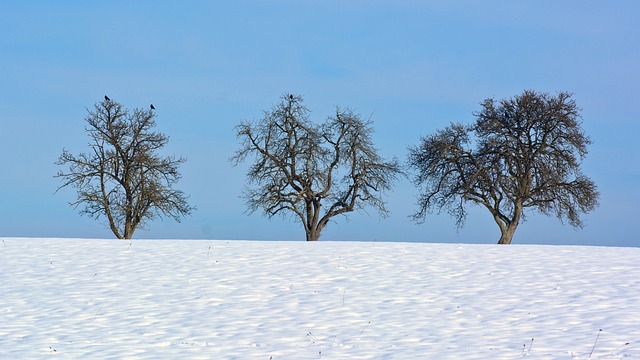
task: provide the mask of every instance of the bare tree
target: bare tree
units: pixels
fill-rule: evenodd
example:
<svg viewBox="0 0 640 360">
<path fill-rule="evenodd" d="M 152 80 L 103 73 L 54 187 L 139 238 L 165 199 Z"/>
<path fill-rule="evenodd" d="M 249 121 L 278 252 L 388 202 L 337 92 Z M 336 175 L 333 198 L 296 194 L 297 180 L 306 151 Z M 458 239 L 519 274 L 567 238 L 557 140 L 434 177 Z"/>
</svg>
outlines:
<svg viewBox="0 0 640 360">
<path fill-rule="evenodd" d="M 59 171 L 56 176 L 61 179 L 62 184 L 58 189 L 68 186 L 77 188 L 77 199 L 69 204 L 75 207 L 85 205 L 80 213 L 97 219 L 103 216 L 107 219 L 110 228 L 118 239 L 130 239 L 138 227 L 142 227 L 158 216 L 169 216 L 180 222 L 181 217 L 191 213 L 195 208 L 189 205 L 183 192 L 172 188 L 181 177 L 177 167 L 187 159 L 171 157 L 162 157 L 155 153 L 168 143 L 169 138 L 164 134 L 152 131 L 156 124 L 154 119 L 156 115 L 153 109 L 147 110 L 135 109 L 131 112 L 105 96 L 105 100 L 94 105 L 94 111 L 88 110 L 86 131 L 90 137 L 89 152 L 75 155 L 64 149 L 56 164 L 62 166 L 68 166 L 68 171 Z"/>
<path fill-rule="evenodd" d="M 465 203 L 469 202 L 482 205 L 488 209 L 501 230 L 500 244 L 510 244 L 520 220 L 525 220 L 525 209 L 533 209 L 545 215 L 555 215 L 562 221 L 566 218 L 572 227 L 580 228 L 584 225 L 578 214 L 593 211 L 598 204 L 599 193 L 594 182 L 581 173 L 581 160 L 587 155 L 587 146 L 592 142 L 581 127 L 580 110 L 569 93 L 561 92 L 555 96 L 525 90 L 521 95 L 498 102 L 487 98 L 482 104 L 482 110 L 475 114 L 476 122 L 472 125 L 453 124 L 448 127 L 422 139 L 420 146 L 409 149 L 409 165 L 418 172 L 414 183 L 422 189 L 418 199 L 419 210 L 413 218 L 420 223 L 432 209 L 446 209 L 456 218 L 458 227 L 463 225 L 466 216 Z"/>
<path fill-rule="evenodd" d="M 350 110 L 337 108 L 336 113 L 321 126 L 313 125 L 308 118 L 309 112 L 300 96 L 284 95 L 281 102 L 256 123 L 241 123 L 236 129 L 238 138 L 242 140 L 242 146 L 230 160 L 237 165 L 250 155 L 255 157 L 255 162 L 248 171 L 248 182 L 254 187 L 248 187 L 244 193 L 250 213 L 261 209 L 267 217 L 292 215 L 301 221 L 305 229 L 307 241 L 316 241 L 329 221 L 336 216 L 371 206 L 379 211 L 383 217 L 388 214 L 380 194 L 391 188 L 392 182 L 401 171 L 397 160 L 384 161 L 373 146 L 371 135 L 373 130 L 370 121 L 364 121 Z"/>
</svg>

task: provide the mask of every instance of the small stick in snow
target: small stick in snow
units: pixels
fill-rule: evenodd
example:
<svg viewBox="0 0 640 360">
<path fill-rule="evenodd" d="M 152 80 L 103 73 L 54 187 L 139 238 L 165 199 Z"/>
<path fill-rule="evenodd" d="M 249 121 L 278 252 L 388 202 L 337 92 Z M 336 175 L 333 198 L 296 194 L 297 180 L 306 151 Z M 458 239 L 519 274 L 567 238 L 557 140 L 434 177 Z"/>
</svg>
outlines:
<svg viewBox="0 0 640 360">
<path fill-rule="evenodd" d="M 595 349 L 597 342 L 602 331 L 602 329 L 599 329 L 599 331 L 597 335 L 596 339 L 589 355 L 588 358 L 592 358 L 591 357 Z"/>
<path fill-rule="evenodd" d="M 612 355 L 616 353 L 618 351 L 625 346 L 627 346 L 631 343 L 628 342 L 624 344 L 615 349 L 606 355 Z"/>
<path fill-rule="evenodd" d="M 313 343 L 315 343 L 319 340 L 310 332 L 308 332 L 307 336 L 309 340 Z"/>
<path fill-rule="evenodd" d="M 530 353 L 534 340 L 534 338 L 532 338 L 531 341 L 529 348 L 527 352 L 527 354 L 531 354 Z"/>
<path fill-rule="evenodd" d="M 361 336 L 363 332 L 367 329 L 367 326 L 368 328 L 370 324 L 370 320 L 367 324 L 362 330 L 358 336 L 359 337 Z"/>
<path fill-rule="evenodd" d="M 101 306 L 95 314 L 93 321 L 95 321 L 99 313 L 103 306 Z"/>
</svg>

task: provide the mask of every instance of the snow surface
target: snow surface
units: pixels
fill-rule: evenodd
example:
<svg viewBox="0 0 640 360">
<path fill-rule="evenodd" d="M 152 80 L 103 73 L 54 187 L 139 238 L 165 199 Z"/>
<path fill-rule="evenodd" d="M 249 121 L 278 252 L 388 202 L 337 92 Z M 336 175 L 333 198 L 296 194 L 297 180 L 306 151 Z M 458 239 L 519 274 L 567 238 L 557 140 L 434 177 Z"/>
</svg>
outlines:
<svg viewBox="0 0 640 360">
<path fill-rule="evenodd" d="M 0 359 L 100 359 L 390 359 L 640 359 L 640 248 L 512 245 L 508 246 L 357 242 L 289 242 L 237 241 L 25 239 L 3 238 L 0 247 Z"/>
</svg>

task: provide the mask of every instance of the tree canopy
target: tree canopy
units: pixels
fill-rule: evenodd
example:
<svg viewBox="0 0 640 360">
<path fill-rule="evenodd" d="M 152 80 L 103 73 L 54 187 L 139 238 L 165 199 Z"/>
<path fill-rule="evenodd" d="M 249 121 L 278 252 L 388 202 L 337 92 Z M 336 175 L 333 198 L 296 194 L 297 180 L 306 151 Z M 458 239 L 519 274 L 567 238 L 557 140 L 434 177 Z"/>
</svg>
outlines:
<svg viewBox="0 0 640 360">
<path fill-rule="evenodd" d="M 154 110 L 135 109 L 131 111 L 105 96 L 104 100 L 95 104 L 93 111 L 88 110 L 86 131 L 90 138 L 89 151 L 75 155 L 64 149 L 56 164 L 67 168 L 58 172 L 56 176 L 63 182 L 59 188 L 71 186 L 77 189 L 77 199 L 69 204 L 75 207 L 84 206 L 80 213 L 96 219 L 105 217 L 112 232 L 118 239 L 130 239 L 138 227 L 142 227 L 157 217 L 169 216 L 179 222 L 182 217 L 191 213 L 195 208 L 188 204 L 187 197 L 182 191 L 172 189 L 181 177 L 178 168 L 187 159 L 173 156 L 162 157 L 158 153 L 170 140 L 165 134 L 154 132 L 156 114 Z"/>
<path fill-rule="evenodd" d="M 366 121 L 349 109 L 339 109 L 321 125 L 315 125 L 309 119 L 309 110 L 304 106 L 302 96 L 284 95 L 274 108 L 264 113 L 264 117 L 256 123 L 242 122 L 236 129 L 238 137 L 241 141 L 241 147 L 231 160 L 236 164 L 243 162 L 249 155 L 256 159 L 247 172 L 248 186 L 244 195 L 250 212 L 261 210 L 267 217 L 292 215 L 303 223 L 308 242 L 318 240 L 322 230 L 333 217 L 371 206 L 386 217 L 387 211 L 381 196 L 383 192 L 391 189 L 392 183 L 401 169 L 397 160 L 386 161 L 379 156 L 371 138 L 373 130 L 370 121 Z"/>
<path fill-rule="evenodd" d="M 536 210 L 545 215 L 553 215 L 577 228 L 584 226 L 580 214 L 592 211 L 598 204 L 599 195 L 595 183 L 581 172 L 581 162 L 588 153 L 587 146 L 592 142 L 581 127 L 580 110 L 569 93 L 561 92 L 554 96 L 525 90 L 520 96 L 501 100 L 487 99 L 481 104 L 482 110 L 475 114 L 476 121 L 473 125 L 453 124 L 421 139 L 420 145 L 409 149 L 409 166 L 416 171 L 414 182 L 421 190 L 418 200 L 419 209 L 412 217 L 421 223 L 429 212 L 446 210 L 456 218 L 458 226 L 463 226 L 466 215 L 465 205 L 470 202 L 481 205 L 488 209 L 501 230 L 500 244 L 509 244 L 520 221 L 524 219 L 526 209 Z"/>
</svg>

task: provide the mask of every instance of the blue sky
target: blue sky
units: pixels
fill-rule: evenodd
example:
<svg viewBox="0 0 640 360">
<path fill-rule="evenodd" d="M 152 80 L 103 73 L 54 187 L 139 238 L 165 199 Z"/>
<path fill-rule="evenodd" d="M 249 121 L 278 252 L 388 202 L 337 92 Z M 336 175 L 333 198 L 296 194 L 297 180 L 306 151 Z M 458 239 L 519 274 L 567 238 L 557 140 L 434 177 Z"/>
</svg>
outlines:
<svg viewBox="0 0 640 360">
<path fill-rule="evenodd" d="M 287 92 L 302 94 L 314 120 L 321 122 L 338 106 L 349 107 L 374 121 L 374 141 L 384 156 L 406 160 L 408 146 L 417 145 L 421 137 L 454 122 L 471 122 L 483 98 L 509 98 L 527 89 L 545 92 L 569 91 L 582 109 L 583 127 L 594 141 L 582 170 L 600 186 L 601 206 L 585 217 L 586 228 L 577 231 L 555 219 L 532 213 L 514 236 L 514 244 L 523 243 L 640 246 L 637 228 L 640 217 L 640 106 L 640 2 L 634 1 L 281 1 L 120 1 L 98 2 L 68 1 L 4 1 L 0 3 L 0 155 L 0 236 L 113 238 L 107 227 L 68 206 L 75 193 L 73 189 L 55 191 L 59 184 L 54 163 L 64 147 L 77 154 L 85 150 L 88 139 L 84 131 L 86 110 L 106 94 L 128 108 L 157 106 L 157 130 L 171 136 L 165 153 L 187 156 L 178 188 L 186 192 L 198 210 L 179 224 L 169 219 L 153 222 L 147 231 L 140 230 L 134 235 L 143 238 L 305 240 L 300 224 L 277 218 L 269 221 L 257 213 L 247 216 L 241 195 L 248 163 L 234 168 L 227 160 L 239 146 L 233 130 L 240 121 L 257 119 Z M 499 229 L 485 209 L 471 207 L 465 228 L 458 230 L 448 214 L 430 216 L 422 226 L 411 222 L 417 190 L 409 180 L 401 180 L 386 198 L 391 217 L 381 219 L 375 211 L 353 214 L 329 224 L 320 240 L 347 240 L 494 243 L 499 239 Z"/>
</svg>

